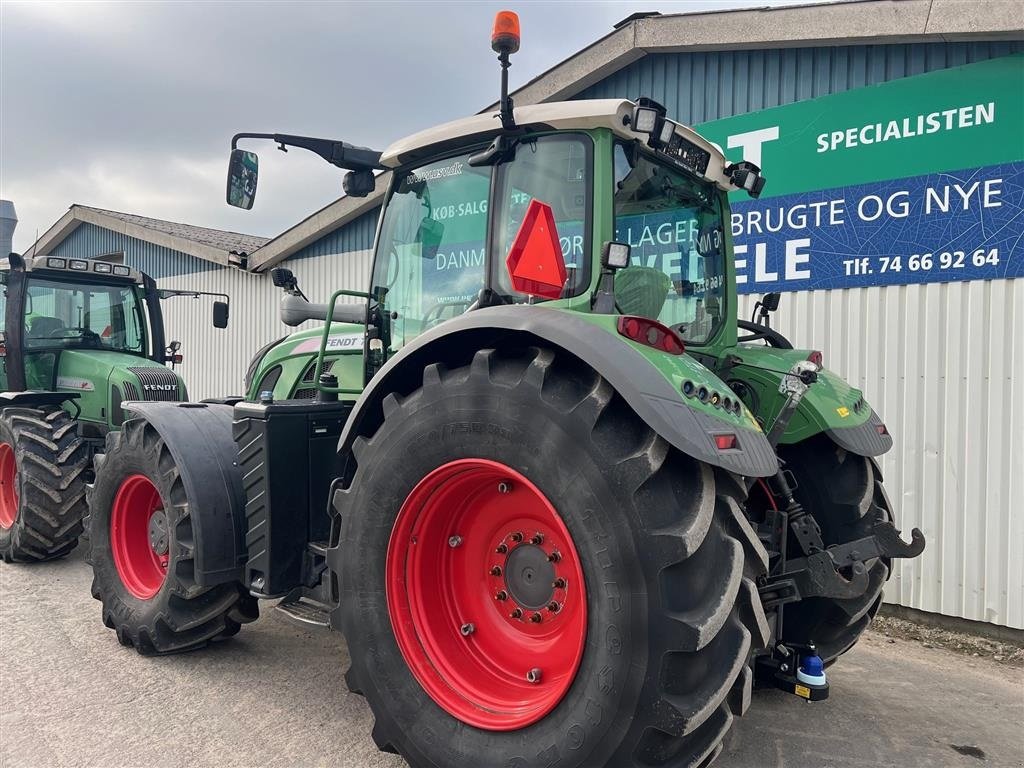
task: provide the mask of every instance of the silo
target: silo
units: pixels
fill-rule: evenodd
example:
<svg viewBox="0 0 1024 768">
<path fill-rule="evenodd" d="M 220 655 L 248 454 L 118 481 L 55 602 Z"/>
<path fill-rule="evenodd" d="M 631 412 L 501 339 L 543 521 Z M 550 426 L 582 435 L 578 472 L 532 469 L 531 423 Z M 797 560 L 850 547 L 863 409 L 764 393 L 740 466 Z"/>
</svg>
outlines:
<svg viewBox="0 0 1024 768">
<path fill-rule="evenodd" d="M 13 202 L 6 200 L 0 200 L 0 259 L 6 260 L 7 255 L 13 250 L 13 234 L 17 225 L 18 220 Z"/>
</svg>

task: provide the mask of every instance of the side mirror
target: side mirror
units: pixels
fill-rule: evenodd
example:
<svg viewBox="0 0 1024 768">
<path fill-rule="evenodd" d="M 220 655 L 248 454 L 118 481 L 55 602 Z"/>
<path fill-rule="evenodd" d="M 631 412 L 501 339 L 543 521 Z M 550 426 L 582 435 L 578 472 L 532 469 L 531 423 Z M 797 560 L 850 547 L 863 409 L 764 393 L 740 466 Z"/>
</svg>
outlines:
<svg viewBox="0 0 1024 768">
<path fill-rule="evenodd" d="M 239 149 L 232 149 L 230 157 L 227 181 L 226 201 L 229 205 L 247 210 L 253 207 L 257 188 L 258 174 L 258 156 L 254 153 Z"/>
<path fill-rule="evenodd" d="M 213 304 L 213 323 L 214 327 L 222 329 L 228 327 L 229 309 L 229 303 L 222 301 L 215 301 Z"/>
<path fill-rule="evenodd" d="M 779 306 L 781 295 L 779 292 L 771 292 L 762 296 L 760 303 L 767 312 L 772 312 L 777 311 Z"/>
</svg>

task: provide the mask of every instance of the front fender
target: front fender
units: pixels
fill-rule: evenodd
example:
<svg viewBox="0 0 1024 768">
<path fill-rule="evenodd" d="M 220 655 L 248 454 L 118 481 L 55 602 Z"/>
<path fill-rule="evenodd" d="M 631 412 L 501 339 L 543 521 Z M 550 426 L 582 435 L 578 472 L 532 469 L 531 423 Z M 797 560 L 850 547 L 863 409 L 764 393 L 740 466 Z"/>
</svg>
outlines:
<svg viewBox="0 0 1024 768">
<path fill-rule="evenodd" d="M 701 461 L 747 477 L 773 476 L 778 470 L 777 457 L 755 421 L 744 408 L 739 415 L 683 398 L 677 383 L 688 378 L 728 394 L 727 386 L 689 355 L 671 356 L 626 340 L 614 331 L 615 316 L 582 314 L 566 310 L 534 306 L 504 306 L 486 308 L 466 313 L 422 334 L 392 357 L 361 394 L 340 438 L 339 450 L 346 453 L 357 435 L 372 434 L 383 420 L 381 403 L 388 393 L 408 394 L 421 384 L 423 368 L 435 362 L 460 363 L 467 360 L 467 351 L 524 342 L 552 347 L 577 357 L 604 377 L 634 410 L 663 439 L 681 451 Z M 740 447 L 722 452 L 716 448 L 714 434 L 736 433 Z"/>
<path fill-rule="evenodd" d="M 892 439 L 880 418 L 867 403 L 861 391 L 852 386 L 838 375 L 826 369 L 819 372 L 817 381 L 809 387 L 780 442 L 785 445 L 800 442 L 820 433 L 825 433 L 842 448 L 861 456 L 880 456 L 892 448 Z M 808 351 L 784 349 L 750 345 L 741 345 L 726 351 L 739 362 L 729 372 L 729 380 L 739 379 L 754 390 L 757 399 L 756 412 L 765 425 L 771 425 L 786 399 L 777 391 L 783 376 L 797 362 L 807 359 Z"/>
<path fill-rule="evenodd" d="M 125 410 L 144 418 L 155 428 L 168 447 L 182 478 L 192 517 L 195 552 L 196 583 L 203 586 L 243 580 L 246 557 L 245 533 L 246 527 L 244 490 L 232 434 L 233 412 L 230 405 L 202 403 L 142 402 L 134 401 L 124 405 Z"/>
</svg>

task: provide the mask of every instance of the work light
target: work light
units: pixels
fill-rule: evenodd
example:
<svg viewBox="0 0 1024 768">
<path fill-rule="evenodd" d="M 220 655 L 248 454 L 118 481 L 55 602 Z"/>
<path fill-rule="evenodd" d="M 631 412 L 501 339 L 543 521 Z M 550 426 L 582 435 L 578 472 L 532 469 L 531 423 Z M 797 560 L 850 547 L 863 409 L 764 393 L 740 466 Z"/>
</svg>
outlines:
<svg viewBox="0 0 1024 768">
<path fill-rule="evenodd" d="M 649 134 L 654 131 L 659 115 L 657 110 L 647 107 L 637 106 L 634 111 L 632 119 L 632 126 L 634 131 Z"/>
<path fill-rule="evenodd" d="M 601 257 L 602 266 L 608 269 L 614 270 L 623 268 L 629 265 L 631 250 L 631 246 L 626 243 L 612 241 L 608 241 L 603 245 Z"/>
<path fill-rule="evenodd" d="M 62 258 L 51 258 L 53 257 L 47 259 L 47 266 L 51 268 L 60 268 L 62 269 L 66 267 L 66 260 Z"/>
<path fill-rule="evenodd" d="M 759 197 L 765 184 L 765 179 L 760 174 L 760 167 L 748 161 L 742 161 L 725 167 L 725 171 L 728 175 L 731 183 L 738 188 L 746 190 L 751 197 L 755 198 Z"/>
<path fill-rule="evenodd" d="M 674 135 L 677 124 L 670 120 L 665 120 L 660 130 L 659 137 L 659 141 L 664 145 L 668 144 Z"/>
</svg>

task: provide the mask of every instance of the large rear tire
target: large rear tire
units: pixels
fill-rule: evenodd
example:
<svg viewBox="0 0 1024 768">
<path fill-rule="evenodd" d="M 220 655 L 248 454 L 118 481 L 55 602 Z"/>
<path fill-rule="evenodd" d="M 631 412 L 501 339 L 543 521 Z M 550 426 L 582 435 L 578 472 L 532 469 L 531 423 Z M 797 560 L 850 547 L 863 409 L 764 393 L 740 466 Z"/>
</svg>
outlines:
<svg viewBox="0 0 1024 768">
<path fill-rule="evenodd" d="M 42 408 L 8 407 L 0 411 L 0 557 L 7 562 L 38 562 L 66 556 L 77 545 L 86 509 L 86 475 L 89 469 L 89 451 L 77 432 L 77 422 L 59 407 Z"/>
<path fill-rule="evenodd" d="M 236 635 L 241 625 L 258 618 L 258 602 L 237 582 L 205 587 L 195 583 L 192 512 L 177 463 L 154 426 L 143 418 L 126 420 L 120 432 L 108 434 L 105 454 L 96 457 L 96 479 L 89 491 L 90 558 L 93 568 L 92 596 L 101 601 L 103 624 L 115 631 L 119 641 L 145 655 L 174 653 L 200 648 L 217 639 Z"/>
<path fill-rule="evenodd" d="M 882 486 L 882 479 L 871 459 L 848 452 L 823 435 L 796 445 L 783 448 L 781 454 L 798 483 L 794 496 L 818 521 L 825 546 L 841 544 L 870 535 L 876 520 L 893 521 L 891 507 Z M 867 561 L 868 587 L 864 594 L 853 599 L 811 598 L 785 606 L 783 640 L 801 643 L 813 641 L 824 661 L 830 663 L 854 646 L 879 610 L 884 586 L 890 575 L 891 561 L 885 557 Z"/>
<path fill-rule="evenodd" d="M 560 768 L 707 765 L 716 757 L 731 723 L 750 703 L 752 655 L 765 646 L 769 631 L 754 581 L 765 572 L 766 554 L 741 513 L 741 485 L 731 477 L 674 450 L 640 420 L 602 377 L 568 356 L 533 347 L 516 353 L 479 350 L 470 364 L 450 370 L 436 364 L 425 368 L 422 385 L 406 397 L 387 396 L 383 423 L 373 436 L 356 438 L 354 476 L 335 498 L 341 524 L 327 560 L 340 585 L 341 603 L 332 620 L 346 634 L 352 665 L 346 677 L 350 689 L 365 695 L 377 721 L 372 735 L 381 749 L 401 753 L 413 768 L 496 768 L 557 764 Z"/>
</svg>

